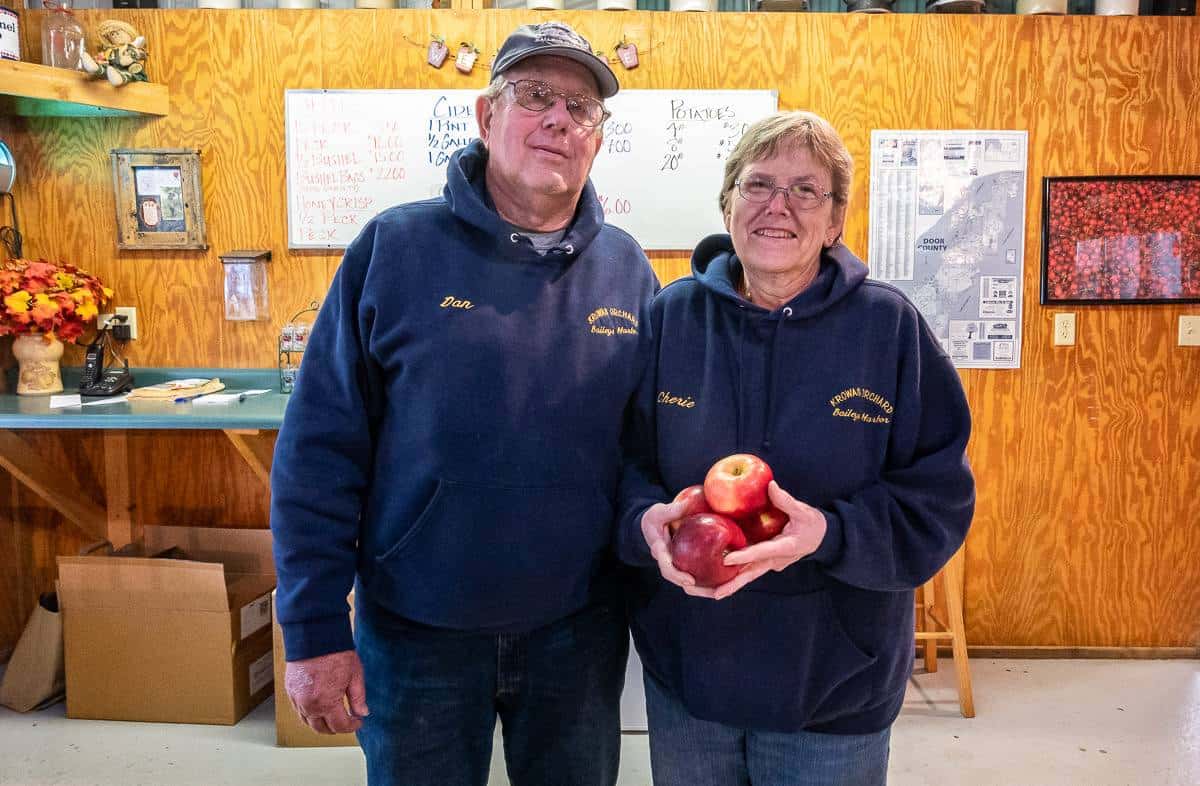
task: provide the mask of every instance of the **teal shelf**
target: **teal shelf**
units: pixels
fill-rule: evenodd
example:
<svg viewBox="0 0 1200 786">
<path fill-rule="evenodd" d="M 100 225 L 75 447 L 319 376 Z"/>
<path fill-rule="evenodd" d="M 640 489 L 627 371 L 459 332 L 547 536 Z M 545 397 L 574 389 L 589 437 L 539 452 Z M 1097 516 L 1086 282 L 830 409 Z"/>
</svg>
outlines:
<svg viewBox="0 0 1200 786">
<path fill-rule="evenodd" d="M 279 378 L 277 369 L 134 368 L 132 372 L 137 386 L 151 385 L 173 379 L 218 377 L 226 385 L 224 392 L 232 393 L 252 389 L 270 389 L 269 393 L 248 397 L 242 402 L 198 406 L 188 402 L 140 400 L 70 408 L 49 409 L 50 396 L 20 396 L 13 394 L 0 395 L 0 428 L 13 430 L 32 429 L 247 429 L 276 430 L 280 427 L 289 395 L 279 393 Z M 64 395 L 76 392 L 79 376 L 79 368 L 64 368 Z M 15 390 L 15 379 L 10 379 L 9 390 Z"/>
</svg>

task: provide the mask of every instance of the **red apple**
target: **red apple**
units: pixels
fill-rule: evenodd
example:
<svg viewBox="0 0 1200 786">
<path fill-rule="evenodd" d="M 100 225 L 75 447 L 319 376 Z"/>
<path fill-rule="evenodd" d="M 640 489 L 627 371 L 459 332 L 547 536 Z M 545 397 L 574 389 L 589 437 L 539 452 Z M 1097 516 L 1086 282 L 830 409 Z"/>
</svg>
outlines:
<svg viewBox="0 0 1200 786">
<path fill-rule="evenodd" d="M 786 514 L 772 506 L 737 521 L 746 536 L 748 543 L 753 544 L 768 540 L 779 534 L 790 519 Z"/>
<path fill-rule="evenodd" d="M 683 517 L 695 514 L 712 512 L 704 496 L 704 490 L 702 485 L 698 484 L 682 489 L 674 498 L 673 503 L 683 502 L 684 506 L 680 518 L 673 521 L 668 525 L 672 535 L 677 530 Z"/>
<path fill-rule="evenodd" d="M 725 555 L 747 546 L 746 537 L 735 521 L 724 516 L 710 513 L 702 513 L 685 516 L 669 544 L 673 564 L 678 570 L 688 573 L 694 577 L 699 587 L 714 587 L 733 579 L 741 569 L 737 566 L 726 566 L 723 562 Z"/>
<path fill-rule="evenodd" d="M 709 469 L 703 484 L 705 498 L 714 512 L 736 519 L 741 519 L 768 506 L 767 488 L 773 477 L 772 471 L 765 461 L 751 454 L 735 454 L 719 460 Z"/>
</svg>

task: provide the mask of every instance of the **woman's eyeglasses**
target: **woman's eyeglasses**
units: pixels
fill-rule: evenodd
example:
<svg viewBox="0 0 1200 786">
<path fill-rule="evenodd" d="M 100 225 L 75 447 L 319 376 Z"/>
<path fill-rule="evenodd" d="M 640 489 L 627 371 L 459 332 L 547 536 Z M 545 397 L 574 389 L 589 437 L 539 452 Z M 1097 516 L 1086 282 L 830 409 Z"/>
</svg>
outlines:
<svg viewBox="0 0 1200 786">
<path fill-rule="evenodd" d="M 753 176 L 736 181 L 737 190 L 745 200 L 755 203 L 765 203 L 771 201 L 777 191 L 784 193 L 786 203 L 800 210 L 809 210 L 817 208 L 827 199 L 833 196 L 832 192 L 821 192 L 809 182 L 797 182 L 785 187 L 776 185 L 775 181 L 769 178 Z"/>
<path fill-rule="evenodd" d="M 564 100 L 567 111 L 575 122 L 582 126 L 593 128 L 600 125 L 611 115 L 598 100 L 579 94 L 568 94 L 554 89 L 550 84 L 536 80 L 524 79 L 515 81 L 507 81 L 505 86 L 512 88 L 515 101 L 522 107 L 535 112 L 542 112 L 553 106 L 559 98 Z"/>
</svg>

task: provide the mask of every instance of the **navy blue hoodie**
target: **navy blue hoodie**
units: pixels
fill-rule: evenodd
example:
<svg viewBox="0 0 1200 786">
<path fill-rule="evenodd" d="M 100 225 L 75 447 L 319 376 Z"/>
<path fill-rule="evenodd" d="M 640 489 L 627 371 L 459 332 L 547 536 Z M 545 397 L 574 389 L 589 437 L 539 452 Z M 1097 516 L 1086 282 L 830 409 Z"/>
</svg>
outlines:
<svg viewBox="0 0 1200 786">
<path fill-rule="evenodd" d="M 486 149 L 477 141 L 452 156 L 443 197 L 391 208 L 372 220 L 349 246 L 316 321 L 277 442 L 272 473 L 272 524 L 278 580 L 277 607 L 289 661 L 353 648 L 345 598 L 358 575 L 356 603 L 377 605 L 422 624 L 466 630 L 523 631 L 563 617 L 587 605 L 616 564 L 613 548 L 616 500 L 621 472 L 620 428 L 650 351 L 641 321 L 658 282 L 636 241 L 607 224 L 590 181 L 562 241 L 544 257 L 494 211 L 485 189 Z"/>
<path fill-rule="evenodd" d="M 788 732 L 866 733 L 886 728 L 898 715 L 913 660 L 914 589 L 933 576 L 963 542 L 974 511 L 974 482 L 965 457 L 971 419 L 957 372 L 913 305 L 894 287 L 866 279 L 866 266 L 841 244 L 824 253 L 815 282 L 780 309 L 770 312 L 738 296 L 734 286 L 742 271 L 727 234 L 703 240 L 693 255 L 693 277 L 669 285 L 654 300 L 649 321 L 657 347 L 638 396 L 636 433 L 642 436 L 622 487 L 624 515 L 619 536 L 621 559 L 642 569 L 633 593 L 633 636 L 646 669 L 684 703 L 693 716 L 739 727 Z M 765 458 L 783 490 L 823 511 L 828 531 L 817 551 L 780 572 L 770 572 L 721 602 L 691 597 L 661 578 L 640 531 L 640 519 L 647 506 L 703 481 L 708 468 L 720 457 L 743 451 Z"/>
</svg>

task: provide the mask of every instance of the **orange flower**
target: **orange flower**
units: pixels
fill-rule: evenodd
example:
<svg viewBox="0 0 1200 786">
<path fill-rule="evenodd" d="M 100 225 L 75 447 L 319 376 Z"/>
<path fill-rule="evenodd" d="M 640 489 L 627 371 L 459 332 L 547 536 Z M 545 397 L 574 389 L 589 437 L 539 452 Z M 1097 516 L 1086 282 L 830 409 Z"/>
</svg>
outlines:
<svg viewBox="0 0 1200 786">
<path fill-rule="evenodd" d="M 14 292 L 20 285 L 21 275 L 14 271 L 4 269 L 0 271 L 0 292 L 7 294 Z"/>
<path fill-rule="evenodd" d="M 69 264 L 57 264 L 42 260 L 15 259 L 0 264 L 0 335 L 40 333 L 53 334 L 63 341 L 74 342 L 83 335 L 86 326 L 98 316 L 100 306 L 114 293 L 93 276 Z"/>
<path fill-rule="evenodd" d="M 19 291 L 4 298 L 5 308 L 15 313 L 23 313 L 30 311 L 30 302 L 32 298 L 31 294 L 26 291 Z"/>
<path fill-rule="evenodd" d="M 99 312 L 98 308 L 92 300 L 79 305 L 75 313 L 83 320 L 90 321 L 98 316 Z"/>
<path fill-rule="evenodd" d="M 30 311 L 32 318 L 40 323 L 51 320 L 60 312 L 60 308 L 58 304 L 55 300 L 43 293 L 39 293 L 34 298 L 34 304 Z"/>
</svg>

